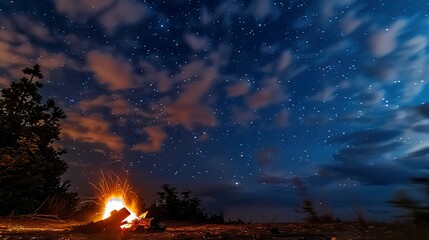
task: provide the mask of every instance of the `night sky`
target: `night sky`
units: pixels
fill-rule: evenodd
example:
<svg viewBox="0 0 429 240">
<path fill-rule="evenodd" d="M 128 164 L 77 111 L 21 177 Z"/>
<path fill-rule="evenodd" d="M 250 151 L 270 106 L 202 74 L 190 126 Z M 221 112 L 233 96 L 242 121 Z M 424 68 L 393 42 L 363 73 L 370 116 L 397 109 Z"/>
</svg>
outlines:
<svg viewBox="0 0 429 240">
<path fill-rule="evenodd" d="M 428 176 L 429 161 L 429 93 L 428 79 L 429 51 L 429 2 L 421 0 L 313 0 L 191 1 L 179 0 L 160 1 L 118 0 L 1 0 L 0 5 L 0 88 L 23 76 L 21 69 L 40 63 L 44 75 L 42 93 L 45 98 L 52 97 L 68 116 L 62 123 L 62 140 L 59 144 L 69 151 L 64 157 L 70 167 L 63 178 L 72 180 L 71 191 L 78 191 L 82 198 L 94 196 L 95 192 L 90 183 L 97 183 L 101 171 L 113 171 L 127 179 L 134 189 L 150 202 L 162 184 L 168 183 L 201 199 L 203 207 L 213 212 L 224 211 L 226 218 L 259 221 L 296 221 L 304 217 L 294 210 L 299 207 L 303 190 L 312 199 L 320 212 L 328 212 L 343 219 L 354 219 L 356 210 L 372 221 L 389 219 L 398 212 L 386 203 L 401 189 L 419 195 L 418 187 L 409 183 L 411 177 Z"/>
</svg>

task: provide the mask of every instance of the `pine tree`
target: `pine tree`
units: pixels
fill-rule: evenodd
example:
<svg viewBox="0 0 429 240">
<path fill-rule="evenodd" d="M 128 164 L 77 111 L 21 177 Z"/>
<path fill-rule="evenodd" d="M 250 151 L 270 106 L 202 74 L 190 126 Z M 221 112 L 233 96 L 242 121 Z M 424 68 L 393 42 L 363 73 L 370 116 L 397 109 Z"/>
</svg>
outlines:
<svg viewBox="0 0 429 240">
<path fill-rule="evenodd" d="M 55 103 L 53 99 L 49 99 L 43 104 L 42 97 L 38 92 L 43 86 L 37 79 L 43 79 L 39 64 L 29 68 L 25 68 L 22 72 L 31 78 L 23 77 L 17 82 L 13 82 L 10 87 L 2 89 L 0 97 L 0 215 L 11 214 L 21 214 L 33 212 L 51 197 L 67 198 L 72 206 L 77 201 L 76 194 L 68 192 L 69 182 L 61 182 L 60 176 L 67 170 L 67 163 L 60 158 L 66 151 L 54 147 L 54 141 L 59 140 L 60 128 L 59 121 L 66 117 L 64 113 Z"/>
</svg>

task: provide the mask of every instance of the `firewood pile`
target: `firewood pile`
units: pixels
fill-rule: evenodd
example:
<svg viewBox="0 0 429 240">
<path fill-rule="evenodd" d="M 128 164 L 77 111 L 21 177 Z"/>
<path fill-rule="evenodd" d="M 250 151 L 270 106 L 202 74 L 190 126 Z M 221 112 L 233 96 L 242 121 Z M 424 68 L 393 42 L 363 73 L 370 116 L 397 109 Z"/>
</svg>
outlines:
<svg viewBox="0 0 429 240">
<path fill-rule="evenodd" d="M 87 224 L 74 227 L 73 231 L 81 233 L 92 234 L 102 232 L 135 232 L 158 231 L 163 231 L 166 229 L 166 225 L 164 223 L 160 223 L 157 219 L 153 218 L 138 218 L 130 222 L 123 222 L 131 213 L 125 208 L 123 208 L 118 211 L 114 210 L 108 218 L 95 222 L 91 222 Z"/>
</svg>

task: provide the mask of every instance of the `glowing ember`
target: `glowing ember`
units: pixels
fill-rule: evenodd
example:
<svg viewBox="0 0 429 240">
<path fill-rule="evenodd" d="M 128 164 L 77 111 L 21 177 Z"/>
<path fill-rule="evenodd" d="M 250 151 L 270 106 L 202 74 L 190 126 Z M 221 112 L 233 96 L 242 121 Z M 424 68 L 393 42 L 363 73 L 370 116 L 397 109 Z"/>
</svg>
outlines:
<svg viewBox="0 0 429 240">
<path fill-rule="evenodd" d="M 129 208 L 125 205 L 123 200 L 121 198 L 113 197 L 107 201 L 106 205 L 102 219 L 106 219 L 106 218 L 110 217 L 112 211 L 116 210 L 118 211 L 123 208 L 125 207 L 130 213 L 130 214 L 124 221 L 128 222 L 132 222 L 133 220 L 138 219 L 137 215 Z M 123 224 L 122 228 L 126 227 Z"/>
</svg>

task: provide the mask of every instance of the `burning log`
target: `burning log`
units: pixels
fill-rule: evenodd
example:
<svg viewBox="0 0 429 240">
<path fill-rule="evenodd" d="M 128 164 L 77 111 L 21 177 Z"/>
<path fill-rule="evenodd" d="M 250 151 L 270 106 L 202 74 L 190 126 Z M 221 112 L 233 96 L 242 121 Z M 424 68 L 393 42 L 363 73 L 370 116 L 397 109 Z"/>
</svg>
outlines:
<svg viewBox="0 0 429 240">
<path fill-rule="evenodd" d="M 144 232 L 148 230 L 163 231 L 166 229 L 167 225 L 163 223 L 161 223 L 155 218 L 141 218 L 143 219 L 138 219 L 132 222 L 129 227 L 128 230 L 129 231 L 140 232 Z"/>
<path fill-rule="evenodd" d="M 129 216 L 130 212 L 124 207 L 118 211 L 115 210 L 111 212 L 111 216 L 103 220 L 102 220 L 95 222 L 91 222 L 87 224 L 75 227 L 74 230 L 79 232 L 91 234 L 103 231 L 121 231 L 121 225 L 123 224 L 123 220 Z"/>
</svg>

